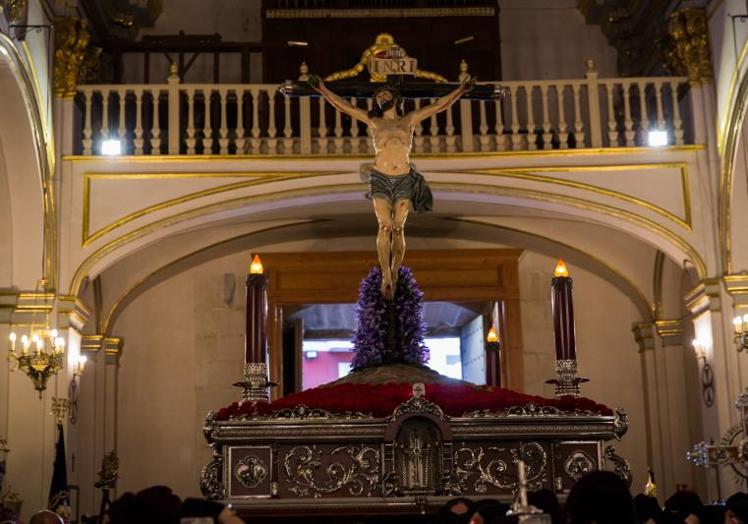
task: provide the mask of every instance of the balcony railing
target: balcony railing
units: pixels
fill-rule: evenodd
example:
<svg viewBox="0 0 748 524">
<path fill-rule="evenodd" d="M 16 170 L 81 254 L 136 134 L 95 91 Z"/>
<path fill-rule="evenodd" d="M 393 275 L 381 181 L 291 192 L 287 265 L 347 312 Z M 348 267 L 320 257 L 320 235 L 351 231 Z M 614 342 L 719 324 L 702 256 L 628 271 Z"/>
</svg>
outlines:
<svg viewBox="0 0 748 524">
<path fill-rule="evenodd" d="M 75 102 L 79 115 L 74 144 L 75 154 L 98 155 L 103 139 L 119 139 L 123 154 L 142 155 L 183 154 L 212 155 L 313 155 L 366 154 L 372 151 L 364 124 L 343 115 L 319 98 L 286 98 L 278 92 L 276 84 L 182 84 L 174 74 L 163 85 L 81 85 Z M 647 146 L 651 130 L 666 131 L 669 145 L 692 143 L 688 109 L 687 80 L 683 77 L 622 78 L 599 79 L 594 71 L 579 79 L 500 82 L 510 93 L 502 100 L 462 100 L 449 110 L 416 126 L 413 146 L 415 153 L 444 154 L 459 152 L 481 152 Z M 411 100 L 405 109 L 412 109 L 431 102 L 427 100 Z M 359 107 L 371 107 L 372 99 L 350 99 Z"/>
</svg>

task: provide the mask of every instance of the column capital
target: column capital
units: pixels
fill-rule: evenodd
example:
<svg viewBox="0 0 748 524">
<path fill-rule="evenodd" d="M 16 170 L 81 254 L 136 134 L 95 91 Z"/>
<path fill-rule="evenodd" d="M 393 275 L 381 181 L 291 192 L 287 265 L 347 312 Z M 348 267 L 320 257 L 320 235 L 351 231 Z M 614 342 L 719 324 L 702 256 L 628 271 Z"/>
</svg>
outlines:
<svg viewBox="0 0 748 524">
<path fill-rule="evenodd" d="M 94 357 L 103 352 L 106 364 L 118 364 L 121 355 L 124 342 L 121 337 L 109 337 L 99 334 L 90 334 L 81 336 L 81 352 Z"/>
<path fill-rule="evenodd" d="M 737 302 L 738 297 L 742 297 L 742 300 L 748 302 L 748 271 L 736 274 L 727 274 L 722 277 L 727 292 L 734 297 Z"/>
<path fill-rule="evenodd" d="M 683 345 L 682 336 L 683 332 L 681 319 L 674 319 L 670 320 L 662 319 L 654 322 L 655 330 L 662 340 L 663 345 L 667 347 L 670 346 L 679 346 Z"/>
<path fill-rule="evenodd" d="M 58 295 L 53 292 L 23 291 L 16 288 L 1 288 L 0 293 L 0 323 L 23 325 L 38 324 L 47 317 L 56 313 L 56 327 L 63 329 L 72 328 L 80 332 L 90 317 L 90 310 L 79 298 L 69 295 Z"/>
<path fill-rule="evenodd" d="M 701 281 L 690 291 L 683 297 L 685 303 L 690 312 L 695 315 L 702 313 L 708 310 L 714 312 L 718 312 L 721 310 L 720 291 L 721 282 L 719 278 L 709 278 Z"/>
<path fill-rule="evenodd" d="M 634 333 L 634 337 L 639 346 L 639 353 L 649 350 L 653 350 L 655 346 L 654 342 L 655 328 L 655 323 L 640 322 L 642 323 L 636 323 L 632 328 L 632 332 Z"/>
</svg>

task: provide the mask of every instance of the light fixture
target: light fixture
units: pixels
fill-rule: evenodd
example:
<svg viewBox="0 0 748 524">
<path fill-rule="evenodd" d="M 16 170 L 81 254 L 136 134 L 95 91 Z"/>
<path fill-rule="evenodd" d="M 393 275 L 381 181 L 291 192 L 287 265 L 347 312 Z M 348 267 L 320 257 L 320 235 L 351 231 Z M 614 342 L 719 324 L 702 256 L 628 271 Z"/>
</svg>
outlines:
<svg viewBox="0 0 748 524">
<path fill-rule="evenodd" d="M 120 139 L 106 139 L 101 142 L 101 154 L 103 155 L 114 156 L 121 155 L 122 151 L 122 145 Z"/>
<path fill-rule="evenodd" d="M 73 375 L 74 379 L 82 375 L 88 358 L 84 355 L 79 355 L 73 371 Z"/>
<path fill-rule="evenodd" d="M 742 352 L 744 350 L 748 351 L 748 314 L 746 314 L 741 317 L 740 315 L 736 316 L 733 320 L 735 335 L 734 339 L 737 347 L 738 352 Z"/>
<path fill-rule="evenodd" d="M 12 372 L 19 369 L 29 376 L 38 392 L 40 399 L 50 377 L 63 369 L 65 348 L 65 339 L 59 336 L 57 329 L 50 329 L 45 315 L 45 322 L 40 324 L 32 322 L 28 333 L 21 336 L 21 345 L 20 352 L 16 351 L 18 336 L 14 331 L 9 334 L 9 343 L 8 362 L 16 367 L 11 367 Z M 34 305 L 35 310 L 46 310 L 50 308 L 47 302 L 48 296 L 46 292 L 46 280 L 42 279 L 38 283 L 35 295 L 44 303 Z"/>
<path fill-rule="evenodd" d="M 713 406 L 715 393 L 714 388 L 714 374 L 707 357 L 707 345 L 698 339 L 694 339 L 692 343 L 695 355 L 701 363 L 701 374 L 702 398 L 705 406 L 709 407 Z"/>
<path fill-rule="evenodd" d="M 661 130 L 650 130 L 648 133 L 648 145 L 651 147 L 660 147 L 668 145 L 668 135 L 667 131 Z"/>
</svg>

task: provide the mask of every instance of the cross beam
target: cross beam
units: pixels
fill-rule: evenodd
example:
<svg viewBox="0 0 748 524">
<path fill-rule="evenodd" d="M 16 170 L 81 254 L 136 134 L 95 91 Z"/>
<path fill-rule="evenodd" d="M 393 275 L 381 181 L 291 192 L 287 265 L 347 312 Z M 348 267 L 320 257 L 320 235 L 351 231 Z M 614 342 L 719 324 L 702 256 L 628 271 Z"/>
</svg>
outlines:
<svg viewBox="0 0 748 524">
<path fill-rule="evenodd" d="M 353 97 L 359 98 L 372 97 L 375 91 L 381 87 L 388 86 L 398 90 L 403 98 L 409 99 L 426 98 L 438 98 L 455 90 L 461 84 L 455 83 L 449 83 L 422 81 L 390 81 L 386 83 L 354 82 L 328 83 L 327 87 L 337 95 L 348 98 Z M 507 93 L 507 89 L 495 84 L 476 84 L 471 90 L 462 95 L 461 99 L 469 99 L 486 100 L 503 98 Z M 279 88 L 280 92 L 287 96 L 302 97 L 312 97 L 321 96 L 304 80 L 287 80 Z"/>
</svg>

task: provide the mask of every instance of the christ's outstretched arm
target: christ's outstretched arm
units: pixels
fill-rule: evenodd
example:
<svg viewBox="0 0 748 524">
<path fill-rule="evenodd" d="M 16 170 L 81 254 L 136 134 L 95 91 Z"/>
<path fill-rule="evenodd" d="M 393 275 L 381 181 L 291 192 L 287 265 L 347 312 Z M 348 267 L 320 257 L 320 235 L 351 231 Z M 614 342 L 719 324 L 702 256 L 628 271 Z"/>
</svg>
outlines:
<svg viewBox="0 0 748 524">
<path fill-rule="evenodd" d="M 430 117 L 435 114 L 443 111 L 447 109 L 457 101 L 463 94 L 471 89 L 475 83 L 474 77 L 467 76 L 461 82 L 459 87 L 446 95 L 438 99 L 434 102 L 422 108 L 413 111 L 407 114 L 410 125 L 414 125 Z"/>
<path fill-rule="evenodd" d="M 319 77 L 310 74 L 308 82 L 311 87 L 317 91 L 333 106 L 340 111 L 352 117 L 369 125 L 371 121 L 366 110 L 356 107 L 346 100 L 328 89 Z"/>
</svg>

